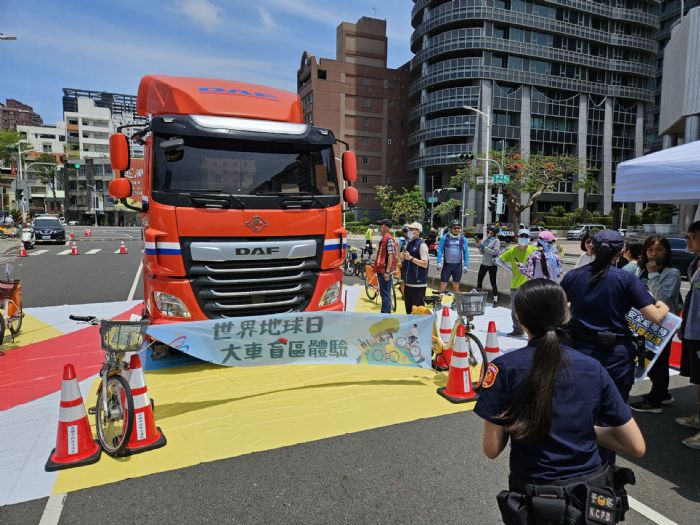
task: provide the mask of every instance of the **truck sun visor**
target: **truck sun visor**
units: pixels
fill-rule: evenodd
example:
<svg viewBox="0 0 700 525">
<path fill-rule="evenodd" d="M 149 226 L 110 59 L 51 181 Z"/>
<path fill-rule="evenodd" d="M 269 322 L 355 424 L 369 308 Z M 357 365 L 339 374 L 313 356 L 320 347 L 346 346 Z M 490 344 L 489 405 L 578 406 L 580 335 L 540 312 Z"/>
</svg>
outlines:
<svg viewBox="0 0 700 525">
<path fill-rule="evenodd" d="M 296 135 L 303 135 L 309 129 L 307 124 L 292 123 L 263 120 L 244 119 L 232 117 L 222 117 L 212 116 L 192 115 L 191 117 L 195 123 L 202 127 L 208 128 L 214 131 L 219 130 L 226 132 L 232 130 L 265 133 Z"/>
</svg>

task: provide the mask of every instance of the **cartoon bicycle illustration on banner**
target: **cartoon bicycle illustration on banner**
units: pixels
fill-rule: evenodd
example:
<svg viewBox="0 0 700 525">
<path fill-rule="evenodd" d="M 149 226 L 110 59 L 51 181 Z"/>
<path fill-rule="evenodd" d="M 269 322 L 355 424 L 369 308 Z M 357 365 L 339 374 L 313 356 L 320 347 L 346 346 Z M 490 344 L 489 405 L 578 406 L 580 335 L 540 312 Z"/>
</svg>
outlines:
<svg viewBox="0 0 700 525">
<path fill-rule="evenodd" d="M 357 359 L 357 364 L 380 364 L 413 366 L 424 362 L 426 358 L 422 352 L 418 335 L 417 325 L 413 323 L 406 333 L 399 334 L 400 326 L 399 319 L 388 317 L 370 326 L 370 338 L 358 341 L 363 351 Z"/>
</svg>

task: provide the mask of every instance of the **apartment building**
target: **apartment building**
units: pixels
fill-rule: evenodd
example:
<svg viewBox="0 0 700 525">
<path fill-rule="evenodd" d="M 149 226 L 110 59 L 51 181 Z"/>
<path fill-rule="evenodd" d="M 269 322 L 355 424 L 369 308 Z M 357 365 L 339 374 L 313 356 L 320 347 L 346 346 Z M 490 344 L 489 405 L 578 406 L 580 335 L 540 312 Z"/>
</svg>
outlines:
<svg viewBox="0 0 700 525">
<path fill-rule="evenodd" d="M 5 104 L 0 103 L 0 129 L 16 131 L 18 125 L 23 125 L 38 126 L 42 125 L 43 121 L 40 115 L 34 112 L 33 108 L 15 99 L 7 99 Z"/>
<path fill-rule="evenodd" d="M 349 143 L 351 149 L 356 152 L 358 161 L 358 179 L 356 185 L 360 197 L 357 207 L 358 217 L 366 215 L 375 220 L 382 214 L 375 199 L 377 185 L 388 184 L 396 188 L 412 186 L 416 179 L 406 171 L 406 147 L 409 75 L 407 69 L 392 69 L 387 67 L 387 48 L 386 21 L 363 16 L 357 23 L 342 22 L 336 29 L 336 59 L 317 58 L 307 51 L 302 54 L 300 67 L 297 74 L 297 89 L 303 105 L 305 121 L 316 126 L 328 128 L 340 139 Z M 335 153 L 342 153 L 340 147 Z"/>
<path fill-rule="evenodd" d="M 611 0 L 607 2 L 575 0 L 415 0 L 410 19 L 413 25 L 410 100 L 409 170 L 424 189 L 431 178 L 436 188 L 447 184 L 457 167 L 452 155 L 463 153 L 483 154 L 490 149 L 517 148 L 525 157 L 532 153 L 577 155 L 598 181 L 598 191 L 585 199 L 588 206 L 603 213 L 610 213 L 616 164 L 643 154 L 644 116 L 655 101 L 651 82 L 656 74 L 657 33 L 659 26 L 656 3 L 644 0 Z M 556 204 L 570 210 L 583 206 L 583 191 L 575 191 L 575 182 L 586 173 L 582 170 L 539 199 L 533 211 L 545 211 Z M 485 144 L 485 120 L 462 108 L 467 105 L 489 113 L 492 129 L 490 144 Z M 480 211 L 483 199 L 470 190 L 466 206 Z"/>
</svg>

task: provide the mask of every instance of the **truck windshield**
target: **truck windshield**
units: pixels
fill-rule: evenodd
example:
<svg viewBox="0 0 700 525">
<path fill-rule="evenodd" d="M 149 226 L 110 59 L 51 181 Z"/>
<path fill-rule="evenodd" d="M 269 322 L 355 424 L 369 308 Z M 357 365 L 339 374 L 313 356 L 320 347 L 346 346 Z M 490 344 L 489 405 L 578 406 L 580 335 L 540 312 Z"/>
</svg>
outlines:
<svg viewBox="0 0 700 525">
<path fill-rule="evenodd" d="M 193 191 L 210 191 L 242 196 L 258 196 L 287 194 L 338 195 L 338 187 L 332 145 L 290 144 L 275 142 L 257 142 L 182 135 L 178 137 L 155 135 L 153 189 L 162 192 L 185 193 Z"/>
</svg>

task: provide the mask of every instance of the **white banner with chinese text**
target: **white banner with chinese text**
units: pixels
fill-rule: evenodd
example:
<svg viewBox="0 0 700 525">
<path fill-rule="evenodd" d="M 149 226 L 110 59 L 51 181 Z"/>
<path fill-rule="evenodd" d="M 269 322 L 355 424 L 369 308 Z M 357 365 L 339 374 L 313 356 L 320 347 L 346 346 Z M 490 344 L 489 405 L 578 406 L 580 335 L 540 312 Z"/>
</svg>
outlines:
<svg viewBox="0 0 700 525">
<path fill-rule="evenodd" d="M 300 312 L 263 316 L 151 325 L 146 332 L 153 338 L 198 359 L 226 366 L 251 366 L 293 364 L 358 364 L 404 366 L 430 368 L 433 316 L 428 316 L 341 312 Z"/>
<path fill-rule="evenodd" d="M 640 381 L 646 378 L 648 371 L 656 361 L 664 348 L 669 343 L 680 326 L 681 322 L 681 318 L 673 314 L 668 313 L 659 325 L 648 320 L 637 310 L 633 309 L 625 315 L 631 331 L 643 337 L 645 341 L 644 366 L 640 366 L 639 362 L 635 369 L 635 380 Z"/>
</svg>

